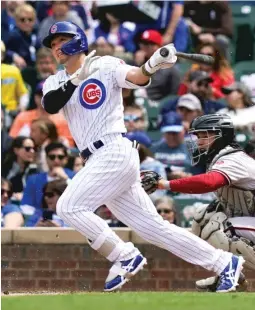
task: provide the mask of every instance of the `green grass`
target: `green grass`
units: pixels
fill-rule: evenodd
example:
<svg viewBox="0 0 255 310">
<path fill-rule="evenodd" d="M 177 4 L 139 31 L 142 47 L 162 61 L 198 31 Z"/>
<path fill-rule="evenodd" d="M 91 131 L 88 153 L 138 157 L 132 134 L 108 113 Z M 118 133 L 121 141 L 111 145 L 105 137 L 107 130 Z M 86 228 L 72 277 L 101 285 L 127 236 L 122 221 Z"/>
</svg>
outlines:
<svg viewBox="0 0 255 310">
<path fill-rule="evenodd" d="M 45 296 L 41 295 L 33 296 L 2 296 L 2 310 L 153 310 L 228 310 L 250 310 L 255 309 L 255 293 L 230 293 L 226 294 L 206 293 L 189 293 L 155 292 L 146 292 L 128 293 L 125 292 L 121 293 L 88 293 L 80 294 L 58 295 L 51 295 Z"/>
</svg>

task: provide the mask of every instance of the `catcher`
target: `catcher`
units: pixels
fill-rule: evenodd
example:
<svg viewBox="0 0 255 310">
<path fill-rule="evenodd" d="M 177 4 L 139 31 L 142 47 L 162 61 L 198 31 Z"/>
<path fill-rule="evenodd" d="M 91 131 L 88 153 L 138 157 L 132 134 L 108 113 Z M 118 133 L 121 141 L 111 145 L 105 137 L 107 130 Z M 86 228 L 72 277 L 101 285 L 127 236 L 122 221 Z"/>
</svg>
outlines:
<svg viewBox="0 0 255 310">
<path fill-rule="evenodd" d="M 197 208 L 192 225 L 192 232 L 197 235 L 215 247 L 243 256 L 246 261 L 246 266 L 255 270 L 255 160 L 244 152 L 235 141 L 235 137 L 233 124 L 229 116 L 222 114 L 212 114 L 198 117 L 192 121 L 189 133 L 188 147 L 192 160 L 192 164 L 195 165 L 202 163 L 206 163 L 208 172 L 198 175 L 169 181 L 165 180 L 153 171 L 145 171 L 141 172 L 141 181 L 145 191 L 149 194 L 158 189 L 166 189 L 174 192 L 189 193 L 199 193 L 216 192 L 217 199 L 208 206 Z M 217 285 L 218 277 L 212 277 L 195 282 L 198 290 L 205 290 L 214 291 Z M 239 284 L 247 284 L 243 275 L 239 278 Z"/>
</svg>

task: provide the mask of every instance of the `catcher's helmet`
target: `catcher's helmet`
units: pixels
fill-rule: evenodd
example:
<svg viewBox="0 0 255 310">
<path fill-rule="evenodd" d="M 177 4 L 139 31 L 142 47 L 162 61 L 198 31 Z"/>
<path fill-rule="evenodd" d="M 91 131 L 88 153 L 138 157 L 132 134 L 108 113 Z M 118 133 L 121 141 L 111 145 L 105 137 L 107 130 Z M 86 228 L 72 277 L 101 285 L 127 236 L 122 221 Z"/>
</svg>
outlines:
<svg viewBox="0 0 255 310">
<path fill-rule="evenodd" d="M 195 165 L 199 163 L 202 157 L 206 156 L 206 161 L 210 160 L 222 149 L 226 146 L 232 143 L 235 139 L 235 135 L 233 123 L 231 119 L 228 115 L 222 114 L 212 114 L 208 115 L 205 115 L 195 118 L 192 122 L 190 127 L 189 134 L 188 148 L 192 158 L 192 164 Z M 204 133 L 202 137 L 197 134 L 202 132 Z M 201 140 L 204 140 L 205 142 L 202 143 L 201 144 Z"/>
<path fill-rule="evenodd" d="M 88 51 L 88 45 L 87 38 L 84 32 L 80 27 L 75 24 L 71 22 L 64 21 L 62 22 L 57 22 L 52 25 L 49 30 L 48 36 L 45 37 L 42 42 L 45 47 L 51 48 L 51 43 L 54 37 L 61 34 L 65 35 L 69 35 L 72 36 L 72 39 L 63 45 L 61 49 L 62 52 L 67 55 L 72 55 Z"/>
</svg>

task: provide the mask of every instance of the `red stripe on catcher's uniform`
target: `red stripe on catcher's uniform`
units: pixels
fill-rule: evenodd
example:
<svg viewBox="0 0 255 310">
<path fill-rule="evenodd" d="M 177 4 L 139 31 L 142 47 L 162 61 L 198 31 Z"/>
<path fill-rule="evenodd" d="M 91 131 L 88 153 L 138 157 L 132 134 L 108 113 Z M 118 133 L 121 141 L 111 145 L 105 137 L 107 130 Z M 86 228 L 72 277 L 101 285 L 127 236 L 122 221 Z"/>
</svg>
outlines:
<svg viewBox="0 0 255 310">
<path fill-rule="evenodd" d="M 234 229 L 241 230 L 251 231 L 255 231 L 255 227 L 253 228 L 245 227 L 241 227 L 233 226 Z"/>
</svg>

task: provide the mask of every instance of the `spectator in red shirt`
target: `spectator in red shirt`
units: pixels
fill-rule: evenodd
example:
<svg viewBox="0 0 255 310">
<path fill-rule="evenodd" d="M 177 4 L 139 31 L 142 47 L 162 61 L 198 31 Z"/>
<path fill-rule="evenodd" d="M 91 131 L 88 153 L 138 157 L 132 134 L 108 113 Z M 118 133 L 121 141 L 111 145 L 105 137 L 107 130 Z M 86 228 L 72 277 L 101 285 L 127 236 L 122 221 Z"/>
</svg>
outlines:
<svg viewBox="0 0 255 310">
<path fill-rule="evenodd" d="M 226 95 L 223 94 L 221 89 L 222 87 L 231 85 L 234 81 L 234 73 L 230 65 L 225 57 L 224 57 L 216 43 L 205 43 L 199 47 L 197 52 L 201 54 L 208 55 L 214 57 L 215 61 L 213 65 L 196 64 L 191 67 L 191 71 L 199 70 L 204 71 L 208 73 L 212 80 L 210 84 L 212 91 L 213 98 L 216 99 L 222 98 Z M 187 78 L 190 74 L 190 70 L 187 74 Z M 185 79 L 184 82 L 185 84 Z"/>
</svg>

